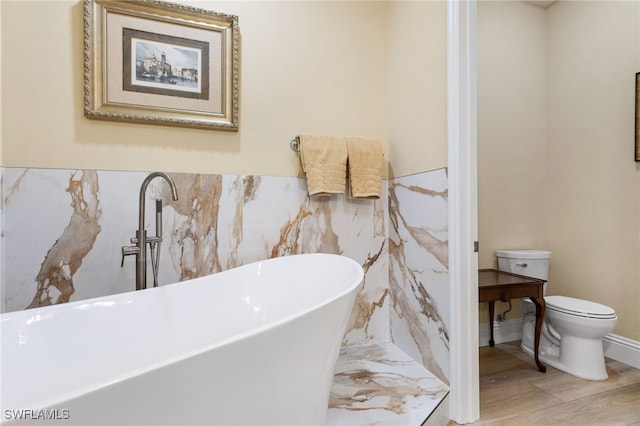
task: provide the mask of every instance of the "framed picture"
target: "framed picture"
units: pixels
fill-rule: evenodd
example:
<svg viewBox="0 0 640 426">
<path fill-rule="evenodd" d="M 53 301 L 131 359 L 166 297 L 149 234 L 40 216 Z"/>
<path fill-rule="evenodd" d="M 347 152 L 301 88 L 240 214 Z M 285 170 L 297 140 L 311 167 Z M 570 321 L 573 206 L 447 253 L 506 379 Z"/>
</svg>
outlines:
<svg viewBox="0 0 640 426">
<path fill-rule="evenodd" d="M 635 99 L 635 161 L 640 161 L 640 72 L 636 73 L 635 94 L 636 92 Z"/>
<path fill-rule="evenodd" d="M 91 119 L 110 120 L 234 131 L 238 131 L 239 97 L 239 36 L 238 17 L 194 7 L 153 0 L 84 0 L 84 116 Z"/>
</svg>

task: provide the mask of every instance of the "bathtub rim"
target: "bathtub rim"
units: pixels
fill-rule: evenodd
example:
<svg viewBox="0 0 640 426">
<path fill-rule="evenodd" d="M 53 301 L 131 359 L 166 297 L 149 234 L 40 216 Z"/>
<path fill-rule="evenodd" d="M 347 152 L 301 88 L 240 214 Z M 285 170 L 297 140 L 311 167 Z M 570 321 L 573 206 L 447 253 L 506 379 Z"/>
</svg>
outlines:
<svg viewBox="0 0 640 426">
<path fill-rule="evenodd" d="M 204 281 L 211 276 L 229 273 L 236 269 L 244 267 L 256 267 L 265 262 L 283 262 L 287 259 L 304 257 L 333 258 L 357 267 L 357 279 L 335 294 L 330 298 L 323 299 L 322 302 L 310 304 L 305 310 L 301 310 L 278 319 L 202 346 L 182 351 L 171 356 L 164 357 L 149 363 L 139 366 L 125 369 L 117 374 L 106 377 L 84 386 L 80 385 L 69 390 L 57 393 L 52 397 L 26 403 L 25 407 L 10 407 L 5 404 L 4 397 L 0 400 L 0 405 L 3 409 L 18 409 L 22 408 L 39 409 L 54 408 L 65 402 L 73 399 L 125 381 L 133 377 L 143 375 L 215 349 L 250 337 L 287 324 L 310 313 L 339 300 L 351 293 L 355 292 L 354 300 L 364 283 L 364 271 L 361 265 L 353 259 L 347 256 L 328 253 L 308 253 L 283 256 L 256 261 L 227 270 L 205 276 L 148 289 L 143 293 L 132 291 L 55 305 L 5 313 L 0 315 L 0 328 L 5 321 L 24 316 L 36 315 L 43 310 L 65 310 L 72 309 L 83 304 L 94 303 L 99 300 L 107 302 L 114 299 L 121 299 L 129 297 L 133 294 L 142 297 L 146 294 L 158 294 L 175 291 L 177 285 L 195 281 Z M 10 403 L 16 405 L 24 403 L 19 401 Z M 5 420 L 0 420 L 0 424 L 4 424 Z"/>
</svg>

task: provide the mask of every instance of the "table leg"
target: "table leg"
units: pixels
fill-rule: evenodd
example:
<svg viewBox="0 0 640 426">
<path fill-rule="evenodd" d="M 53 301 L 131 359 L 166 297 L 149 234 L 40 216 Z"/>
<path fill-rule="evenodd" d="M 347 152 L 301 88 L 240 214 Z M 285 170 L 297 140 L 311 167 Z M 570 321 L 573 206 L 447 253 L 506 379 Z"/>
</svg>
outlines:
<svg viewBox="0 0 640 426">
<path fill-rule="evenodd" d="M 534 356 L 536 364 L 540 372 L 546 372 L 546 366 L 540 362 L 538 355 L 539 349 L 541 328 L 542 326 L 546 305 L 543 297 L 538 298 L 530 297 L 531 301 L 533 302 L 536 307 L 535 337 L 534 342 Z"/>
<path fill-rule="evenodd" d="M 490 301 L 489 303 L 488 301 L 489 309 L 489 320 L 490 336 L 489 345 L 493 348 L 495 344 L 494 339 L 494 315 L 495 301 Z"/>
</svg>

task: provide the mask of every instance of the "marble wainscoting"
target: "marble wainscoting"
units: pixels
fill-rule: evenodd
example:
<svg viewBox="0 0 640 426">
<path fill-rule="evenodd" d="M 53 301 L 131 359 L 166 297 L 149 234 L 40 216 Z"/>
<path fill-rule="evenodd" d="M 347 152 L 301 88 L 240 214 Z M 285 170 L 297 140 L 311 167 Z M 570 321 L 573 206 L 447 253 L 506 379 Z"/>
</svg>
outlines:
<svg viewBox="0 0 640 426">
<path fill-rule="evenodd" d="M 448 334 L 449 302 L 448 273 L 448 185 L 446 168 L 434 171 L 394 179 L 389 184 L 389 286 L 391 295 L 390 316 L 391 339 L 396 345 L 444 382 L 448 384 L 449 366 L 449 338 Z"/>
<path fill-rule="evenodd" d="M 291 254 L 320 252 L 342 254 L 358 261 L 365 270 L 364 286 L 356 300 L 343 342 L 344 346 L 389 340 L 389 333 L 387 223 L 387 200 L 386 181 L 383 185 L 383 192 L 380 200 L 351 200 L 345 195 L 308 198 L 305 179 L 282 177 L 251 176 L 245 178 L 245 188 L 243 214 L 243 234 L 252 236 L 243 246 L 242 258 L 251 261 L 261 258 L 282 256 Z"/>
<path fill-rule="evenodd" d="M 99 193 L 107 191 L 96 171 L 28 169 L 5 168 L 3 182 L 5 267 L 3 273 L 3 284 L 5 291 L 5 310 L 11 311 L 82 299 L 125 291 L 130 277 L 125 277 L 126 269 L 120 269 L 120 246 L 128 240 L 118 231 L 126 226 L 125 219 L 132 218 L 130 223 L 136 223 L 137 207 L 125 203 L 127 190 L 114 190 L 110 200 L 103 199 Z"/>
<path fill-rule="evenodd" d="M 0 313 L 5 312 L 5 285 L 4 274 L 5 268 L 4 245 L 4 175 L 4 168 L 0 166 Z"/>
<path fill-rule="evenodd" d="M 168 186 L 162 179 L 154 179 L 147 188 L 146 228 L 149 235 L 155 235 L 155 199 L 163 199 L 163 236 L 158 282 L 163 285 L 217 272 L 262 259 L 299 253 L 322 252 L 342 254 L 358 261 L 366 271 L 364 288 L 359 295 L 343 342 L 345 346 L 389 340 L 389 304 L 387 226 L 387 184 L 383 184 L 383 196 L 378 200 L 351 200 L 342 195 L 323 198 L 308 198 L 305 179 L 289 177 L 171 173 L 180 195 L 178 202 L 171 199 Z M 5 312 L 130 291 L 135 288 L 134 256 L 121 259 L 121 246 L 131 245 L 138 223 L 138 202 L 140 186 L 148 172 L 3 168 L 4 257 L 3 280 Z M 148 286 L 153 284 L 153 273 L 148 269 Z"/>
<path fill-rule="evenodd" d="M 365 282 L 352 311 L 336 373 L 328 419 L 330 424 L 420 424 L 435 408 L 442 409 L 447 394 L 448 350 L 447 178 L 445 169 L 385 181 L 380 200 L 351 200 L 345 195 L 317 198 L 308 198 L 305 179 L 294 177 L 173 173 L 180 200 L 172 201 L 167 183 L 155 178 L 147 189 L 145 221 L 148 234 L 155 235 L 155 199 L 163 199 L 163 238 L 158 283 L 163 286 L 269 258 L 301 253 L 323 252 L 341 254 L 357 260 L 365 270 Z M 121 248 L 130 244 L 137 228 L 139 189 L 148 172 L 2 168 L 2 253 L 2 281 L 4 312 L 131 291 L 135 288 L 135 257 L 121 258 Z M 148 270 L 148 286 L 153 284 L 152 269 Z"/>
<path fill-rule="evenodd" d="M 448 397 L 449 354 L 448 323 L 448 186 L 446 169 L 392 179 L 388 184 L 389 216 L 388 236 L 390 316 L 391 341 L 342 348 L 336 367 L 336 372 L 331 390 L 327 421 L 331 425 L 445 425 L 449 420 Z"/>
</svg>

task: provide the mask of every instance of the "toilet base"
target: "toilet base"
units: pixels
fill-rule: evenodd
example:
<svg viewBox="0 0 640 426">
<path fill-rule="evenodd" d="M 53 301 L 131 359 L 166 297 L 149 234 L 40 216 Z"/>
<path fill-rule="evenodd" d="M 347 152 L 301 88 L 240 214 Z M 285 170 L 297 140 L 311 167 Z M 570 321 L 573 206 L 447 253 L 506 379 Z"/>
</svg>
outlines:
<svg viewBox="0 0 640 426">
<path fill-rule="evenodd" d="M 539 354 L 539 359 L 546 365 L 557 369 L 582 379 L 594 381 L 603 381 L 608 379 L 608 376 L 604 360 L 603 353 L 600 358 L 589 356 L 579 362 L 579 365 L 568 365 L 562 362 L 561 357 L 551 353 Z M 533 350 L 522 343 L 520 348 L 526 353 L 533 358 L 534 356 Z M 597 353 L 597 348 L 589 349 L 589 351 L 593 350 Z M 600 352 L 602 352 L 602 346 L 600 343 Z"/>
<path fill-rule="evenodd" d="M 553 330 L 549 330 L 549 324 L 545 321 L 542 328 L 538 355 L 540 360 L 545 364 L 567 373 L 586 380 L 599 381 L 607 380 L 608 376 L 605 364 L 602 340 L 586 339 L 570 336 L 565 336 L 560 339 Z M 533 343 L 533 330 L 535 318 L 531 313 L 525 313 L 523 320 L 523 333 L 521 349 L 530 356 L 534 358 Z"/>
</svg>

